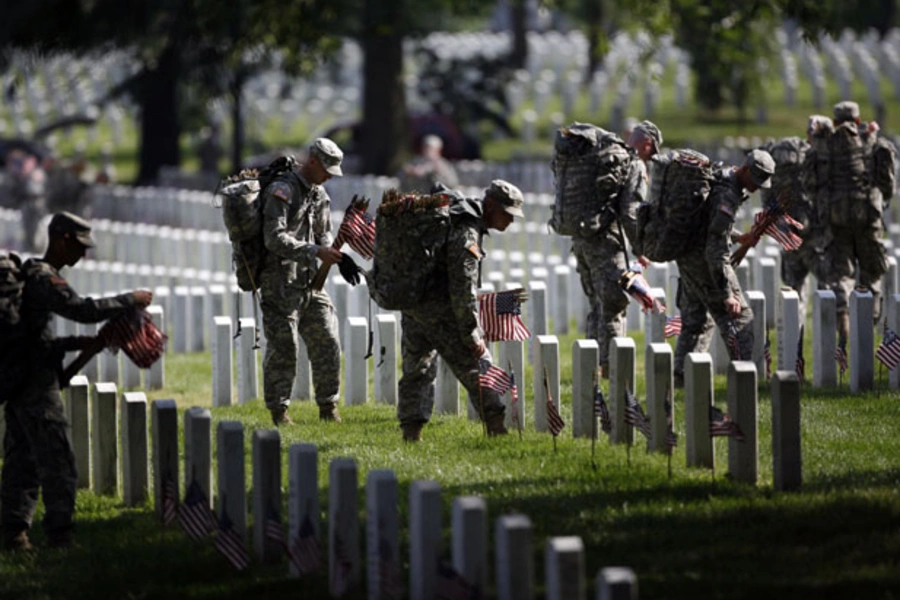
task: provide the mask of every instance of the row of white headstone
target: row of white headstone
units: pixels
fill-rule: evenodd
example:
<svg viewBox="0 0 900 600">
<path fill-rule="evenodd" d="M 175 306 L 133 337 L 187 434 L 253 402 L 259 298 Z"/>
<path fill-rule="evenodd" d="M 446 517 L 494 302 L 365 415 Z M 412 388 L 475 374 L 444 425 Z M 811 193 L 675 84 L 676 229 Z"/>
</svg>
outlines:
<svg viewBox="0 0 900 600">
<path fill-rule="evenodd" d="M 73 379 L 65 395 L 81 488 L 90 488 L 95 494 L 121 496 L 127 506 L 139 506 L 148 500 L 152 490 L 156 515 L 162 520 L 164 481 L 173 482 L 175 496 L 195 482 L 218 517 L 226 513 L 243 544 L 250 544 L 258 561 L 268 564 L 282 560 L 284 549 L 265 532 L 274 520 L 282 524 L 282 443 L 278 430 L 255 430 L 252 436 L 252 504 L 248 512 L 244 427 L 239 421 L 220 421 L 216 428 L 216 487 L 213 478 L 212 416 L 208 409 L 193 407 L 184 412 L 184 465 L 179 465 L 178 410 L 174 400 L 152 401 L 152 426 L 148 428 L 148 401 L 142 392 L 124 392 L 120 397 L 114 384 L 100 382 L 92 387 L 80 376 Z M 366 570 L 363 574 L 361 527 L 359 520 L 358 467 L 353 458 L 334 458 L 329 465 L 328 514 L 327 535 L 319 519 L 318 450 L 313 444 L 293 444 L 288 450 L 288 547 L 292 545 L 305 522 L 311 524 L 316 540 L 327 538 L 327 561 L 332 595 L 339 596 L 365 583 L 368 599 L 386 598 L 383 563 L 392 561 L 399 571 L 401 563 L 399 548 L 400 524 L 397 478 L 391 470 L 372 470 L 367 474 L 365 501 Z M 444 554 L 441 532 L 441 489 L 437 481 L 418 480 L 411 482 L 409 494 L 409 598 L 425 600 L 434 597 L 440 584 L 438 566 Z M 532 526 L 526 515 L 503 515 L 496 520 L 494 569 L 497 598 L 516 600 L 535 597 Z M 481 497 L 456 497 L 453 502 L 451 535 L 451 565 L 471 585 L 483 591 L 489 586 L 489 571 L 486 502 Z M 549 538 L 546 545 L 545 581 L 548 597 L 560 600 L 585 596 L 587 585 L 583 542 L 576 536 Z M 637 581 L 630 569 L 602 569 L 596 578 L 597 598 L 637 598 Z M 289 576 L 301 576 L 291 560 Z M 247 513 L 253 517 L 248 539 Z M 342 569 L 342 577 L 335 577 L 335 569 Z"/>
</svg>

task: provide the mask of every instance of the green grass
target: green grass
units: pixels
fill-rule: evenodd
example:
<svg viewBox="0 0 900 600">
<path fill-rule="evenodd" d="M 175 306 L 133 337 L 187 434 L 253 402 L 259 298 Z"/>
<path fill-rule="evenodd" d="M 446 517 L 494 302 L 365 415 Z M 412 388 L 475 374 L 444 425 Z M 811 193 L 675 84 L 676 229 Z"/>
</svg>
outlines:
<svg viewBox="0 0 900 600">
<path fill-rule="evenodd" d="M 681 435 L 669 478 L 666 456 L 646 454 L 641 443 L 629 452 L 600 439 L 596 451 L 597 469 L 592 469 L 590 440 L 573 440 L 567 427 L 554 454 L 550 435 L 526 431 L 522 442 L 514 434 L 501 439 L 483 439 L 480 426 L 461 417 L 436 416 L 424 430 L 425 440 L 417 445 L 402 444 L 393 407 L 372 404 L 341 408 L 344 424 L 320 424 L 312 402 L 296 402 L 290 411 L 297 425 L 281 430 L 283 455 L 290 444 L 302 442 L 316 443 L 320 457 L 320 500 L 327 515 L 327 463 L 336 456 L 354 456 L 359 466 L 360 506 L 364 506 L 364 480 L 369 469 L 392 468 L 400 481 L 402 555 L 407 556 L 408 486 L 414 479 L 435 479 L 443 491 L 444 550 L 449 555 L 449 506 L 455 496 L 475 494 L 486 498 L 492 533 L 494 520 L 502 514 L 525 513 L 533 522 L 536 581 L 542 589 L 544 544 L 549 536 L 580 535 L 585 542 L 588 586 L 601 566 L 628 565 L 636 570 L 644 598 L 898 598 L 900 592 L 900 396 L 892 391 L 849 396 L 843 391 L 802 389 L 803 492 L 778 494 L 772 491 L 771 411 L 767 386 L 760 387 L 759 457 L 760 481 L 756 487 L 733 483 L 727 477 L 727 440 L 716 439 L 717 471 L 685 468 L 682 393 L 676 393 L 676 429 Z M 231 573 L 209 543 L 196 545 L 179 531 L 160 529 L 149 507 L 124 508 L 118 500 L 78 492 L 78 547 L 66 553 L 41 549 L 37 557 L 0 555 L 0 597 L 35 598 L 210 598 L 279 597 L 301 591 L 302 597 L 326 597 L 325 575 L 298 583 L 285 577 L 286 565 L 256 566 L 244 574 Z M 210 406 L 211 355 L 167 356 L 167 388 L 148 397 L 176 399 L 181 410 L 193 405 Z M 213 421 L 241 420 L 246 432 L 249 490 L 250 431 L 272 426 L 260 400 L 247 405 L 212 410 Z M 563 417 L 571 423 L 570 350 L 574 335 L 561 338 Z M 724 406 L 725 378 L 716 376 L 718 405 Z M 531 373 L 527 373 L 527 399 L 531 408 Z M 283 461 L 283 488 L 287 486 L 286 457 Z M 34 538 L 43 547 L 42 535 L 36 528 Z"/>
</svg>

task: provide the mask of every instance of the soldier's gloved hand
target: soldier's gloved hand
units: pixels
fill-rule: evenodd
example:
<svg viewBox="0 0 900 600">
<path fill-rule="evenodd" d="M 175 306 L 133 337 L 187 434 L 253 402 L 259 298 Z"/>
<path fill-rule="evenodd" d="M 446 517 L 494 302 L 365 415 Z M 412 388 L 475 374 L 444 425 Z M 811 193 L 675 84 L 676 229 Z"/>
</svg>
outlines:
<svg viewBox="0 0 900 600">
<path fill-rule="evenodd" d="M 339 269 L 344 279 L 353 286 L 356 286 L 361 281 L 360 268 L 350 256 L 346 254 L 342 254 L 339 265 Z"/>
</svg>

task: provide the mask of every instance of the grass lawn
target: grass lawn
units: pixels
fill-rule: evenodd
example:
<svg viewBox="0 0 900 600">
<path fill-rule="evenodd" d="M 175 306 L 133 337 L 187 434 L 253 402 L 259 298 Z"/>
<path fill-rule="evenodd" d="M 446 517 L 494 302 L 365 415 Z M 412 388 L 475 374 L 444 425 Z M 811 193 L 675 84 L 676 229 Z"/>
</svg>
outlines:
<svg viewBox="0 0 900 600">
<path fill-rule="evenodd" d="M 604 437 L 597 444 L 595 469 L 591 467 L 590 440 L 572 440 L 570 427 L 562 432 L 555 455 L 550 435 L 526 431 L 524 438 L 484 439 L 479 426 L 463 417 L 435 417 L 425 430 L 425 440 L 417 445 L 403 445 L 393 408 L 374 404 L 342 408 L 344 424 L 320 424 L 312 402 L 296 402 L 291 412 L 296 425 L 282 430 L 283 484 L 286 488 L 287 446 L 300 442 L 316 443 L 320 457 L 320 495 L 324 520 L 327 508 L 327 461 L 338 456 L 352 456 L 358 462 L 361 500 L 368 470 L 393 468 L 401 484 L 401 524 L 408 523 L 407 490 L 412 479 L 438 480 L 443 491 L 444 552 L 449 556 L 450 503 L 456 495 L 481 495 L 487 500 L 491 540 L 494 520 L 502 514 L 524 513 L 533 520 L 536 579 L 542 598 L 544 545 L 549 536 L 579 535 L 585 543 L 587 577 L 590 582 L 602 566 L 629 565 L 637 572 L 642 598 L 900 598 L 900 436 L 900 394 L 884 392 L 853 396 L 838 390 L 816 391 L 805 386 L 802 404 L 803 492 L 775 494 L 771 487 L 771 412 L 767 385 L 760 389 L 760 481 L 757 487 L 735 484 L 727 479 L 727 440 L 716 439 L 718 471 L 685 468 L 682 395 L 676 393 L 676 430 L 681 434 L 669 478 L 666 456 L 645 454 L 642 444 L 631 449 L 629 466 L 625 447 L 611 447 Z M 67 552 L 44 550 L 42 533 L 36 528 L 33 537 L 41 548 L 37 556 L 0 555 L 0 598 L 212 598 L 327 597 L 325 574 L 299 581 L 286 578 L 287 565 L 254 566 L 243 574 L 232 573 L 210 543 L 194 544 L 178 529 L 162 530 L 148 506 L 127 509 L 116 500 L 78 492 L 78 547 Z M 175 398 L 180 408 L 211 404 L 211 355 L 167 356 L 167 388 L 149 398 Z M 249 488 L 250 432 L 272 426 L 260 400 L 247 405 L 212 410 L 213 420 L 242 420 L 246 431 Z M 561 338 L 563 418 L 571 421 L 571 347 L 576 335 Z M 716 377 L 718 405 L 724 408 L 724 377 Z M 407 526 L 401 525 L 402 556 L 408 555 Z M 530 371 L 526 396 L 531 407 Z M 350 597 L 366 597 L 361 589 Z"/>
</svg>

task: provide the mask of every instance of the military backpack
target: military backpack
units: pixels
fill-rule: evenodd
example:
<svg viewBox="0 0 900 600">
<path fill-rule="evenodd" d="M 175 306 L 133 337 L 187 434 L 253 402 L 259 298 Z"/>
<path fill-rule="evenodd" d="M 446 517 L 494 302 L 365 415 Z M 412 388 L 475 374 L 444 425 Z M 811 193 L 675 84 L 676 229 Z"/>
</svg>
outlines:
<svg viewBox="0 0 900 600">
<path fill-rule="evenodd" d="M 276 159 L 260 171 L 253 169 L 246 169 L 222 181 L 217 189 L 216 195 L 221 203 L 226 230 L 232 245 L 232 260 L 239 288 L 245 291 L 256 291 L 260 284 L 259 276 L 264 263 L 266 252 L 263 239 L 263 199 L 261 194 L 274 179 L 285 172 L 292 172 L 298 163 L 292 156 L 283 156 Z"/>
<path fill-rule="evenodd" d="M 569 236 L 585 236 L 605 231 L 615 219 L 615 201 L 618 197 L 626 180 L 629 165 L 632 158 L 625 143 L 615 134 L 590 124 L 576 122 L 557 130 L 551 167 L 555 180 L 555 199 L 549 225 L 557 234 Z"/>
<path fill-rule="evenodd" d="M 706 205 L 714 176 L 712 163 L 704 154 L 688 149 L 683 149 L 653 156 L 649 167 L 651 187 L 649 197 L 638 207 L 637 220 L 637 238 L 634 245 L 634 252 L 656 262 L 666 262 L 682 257 L 697 240 L 698 228 L 706 225 Z"/>
<path fill-rule="evenodd" d="M 22 301 L 25 277 L 21 259 L 15 253 L 0 253 L 0 338 L 3 342 L 0 346 L 0 403 L 5 402 L 17 393 L 26 381 L 27 365 L 23 364 L 25 356 L 22 350 L 22 343 L 26 338 L 24 323 L 22 317 Z"/>
</svg>

